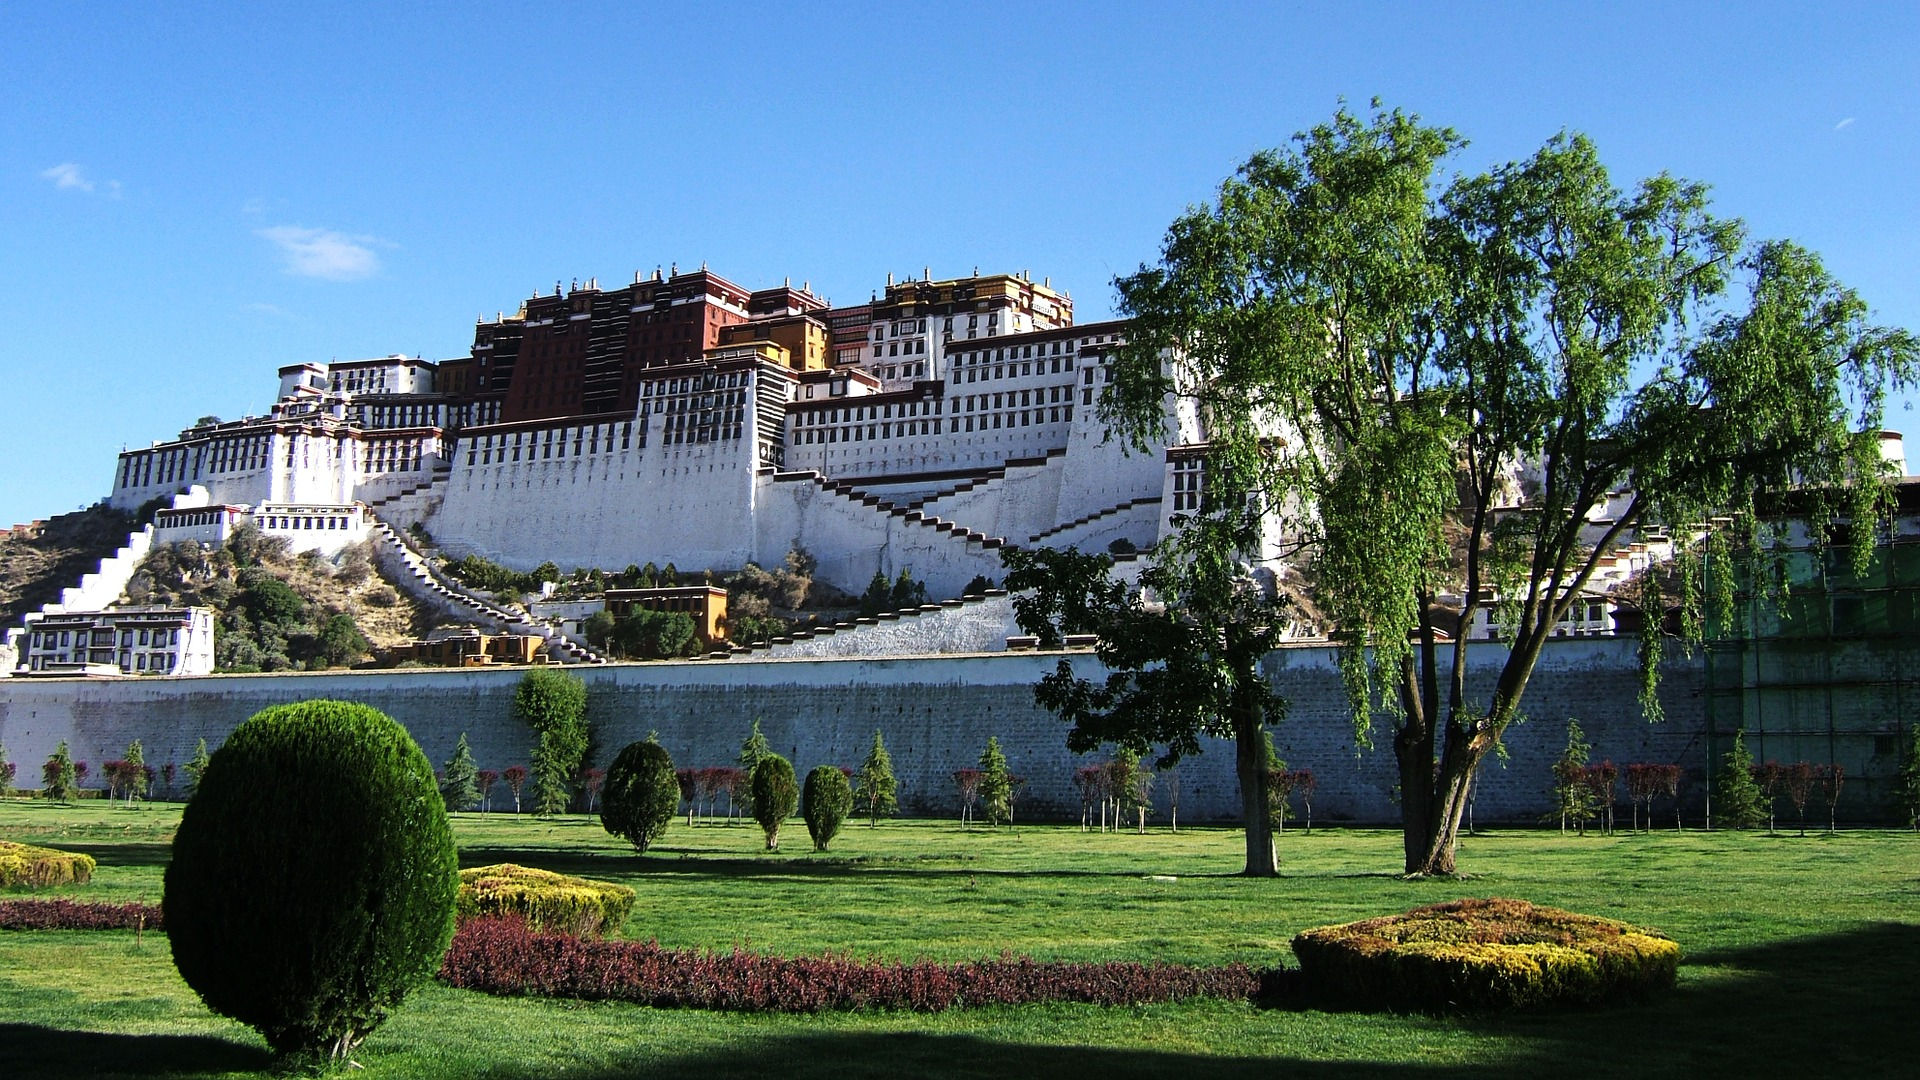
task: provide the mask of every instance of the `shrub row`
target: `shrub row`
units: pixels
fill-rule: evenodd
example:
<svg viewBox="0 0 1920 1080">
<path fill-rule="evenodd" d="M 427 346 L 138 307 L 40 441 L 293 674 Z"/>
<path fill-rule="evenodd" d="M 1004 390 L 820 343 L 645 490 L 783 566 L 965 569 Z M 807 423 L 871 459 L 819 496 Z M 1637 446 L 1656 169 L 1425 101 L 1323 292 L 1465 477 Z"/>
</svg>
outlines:
<svg viewBox="0 0 1920 1080">
<path fill-rule="evenodd" d="M 161 906 L 136 902 L 120 904 L 77 902 L 63 899 L 47 900 L 26 900 L 0 901 L 0 930 L 75 930 L 164 929 Z"/>
<path fill-rule="evenodd" d="M 95 868 L 95 860 L 88 855 L 32 846 L 0 840 L 0 887 L 22 886 L 36 888 L 88 883 Z"/>
<path fill-rule="evenodd" d="M 451 986 L 501 995 L 526 995 L 742 1011 L 815 1012 L 833 1009 L 885 1008 L 932 1012 L 959 1007 L 1047 1002 L 1074 1002 L 1122 1006 L 1205 997 L 1248 1000 L 1260 992 L 1260 975 L 1244 965 L 1207 967 L 1119 962 L 1095 963 L 1040 962 L 1018 957 L 955 964 L 864 961 L 843 956 L 775 957 L 736 949 L 729 952 L 666 948 L 655 942 L 607 942 L 531 932 L 517 919 L 495 918 L 470 920 L 457 933 L 439 974 Z"/>
<path fill-rule="evenodd" d="M 574 935 L 599 935 L 620 930 L 635 903 L 636 893 L 628 887 L 508 863 L 461 870 L 456 909 L 461 920 L 494 917 L 516 917 L 534 928 Z"/>
<path fill-rule="evenodd" d="M 1315 929 L 1298 934 L 1292 942 L 1307 992 L 1316 999 L 1365 1007 L 1434 1012 L 1471 1011 L 1564 1004 L 1592 1004 L 1647 995 L 1673 986 L 1680 952 L 1677 944 L 1656 932 L 1619 922 L 1506 899 L 1456 901 L 1417 909 L 1404 914 Z"/>
</svg>

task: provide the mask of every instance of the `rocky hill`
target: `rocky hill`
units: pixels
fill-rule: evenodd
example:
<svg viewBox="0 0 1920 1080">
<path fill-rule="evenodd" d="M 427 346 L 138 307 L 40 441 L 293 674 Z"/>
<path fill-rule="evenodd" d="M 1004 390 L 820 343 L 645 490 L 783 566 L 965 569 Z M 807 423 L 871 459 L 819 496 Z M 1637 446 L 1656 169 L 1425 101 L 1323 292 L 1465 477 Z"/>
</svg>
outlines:
<svg viewBox="0 0 1920 1080">
<path fill-rule="evenodd" d="M 17 625 L 26 613 L 57 600 L 62 589 L 75 585 L 83 575 L 96 569 L 99 560 L 116 552 L 136 525 L 134 516 L 102 505 L 48 519 L 41 528 L 0 533 L 0 627 Z"/>
</svg>

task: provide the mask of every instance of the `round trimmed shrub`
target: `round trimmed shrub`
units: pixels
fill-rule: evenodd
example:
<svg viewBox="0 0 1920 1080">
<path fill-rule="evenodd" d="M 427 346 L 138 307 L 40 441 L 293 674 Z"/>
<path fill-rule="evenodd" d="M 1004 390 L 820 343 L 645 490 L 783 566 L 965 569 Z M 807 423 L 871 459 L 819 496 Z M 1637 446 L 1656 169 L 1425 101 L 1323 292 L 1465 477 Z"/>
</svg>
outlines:
<svg viewBox="0 0 1920 1080">
<path fill-rule="evenodd" d="M 794 772 L 790 762 L 776 754 L 767 754 L 754 766 L 750 780 L 753 814 L 765 834 L 767 851 L 777 850 L 780 826 L 795 810 L 798 792 Z"/>
<path fill-rule="evenodd" d="M 1680 954 L 1679 945 L 1658 932 L 1615 921 L 1509 899 L 1467 899 L 1415 909 L 1404 914 L 1308 930 L 1294 937 L 1292 945 L 1309 993 L 1346 1006 L 1428 1012 L 1477 1011 L 1605 1002 L 1643 997 L 1672 987 Z"/>
<path fill-rule="evenodd" d="M 636 891 L 626 886 L 510 864 L 501 864 L 460 870 L 457 906 L 459 920 L 481 917 L 518 917 L 532 930 L 558 932 L 578 937 L 601 936 L 621 928 L 635 903 Z"/>
<path fill-rule="evenodd" d="M 278 1054 L 319 1051 L 340 1059 L 383 1021 L 413 987 L 434 974 L 454 932 L 457 860 L 447 816 L 430 763 L 407 732 L 394 720 L 363 704 L 320 700 L 267 708 L 243 723 L 212 757 L 176 832 L 164 886 L 163 911 L 176 968 L 211 1010 L 257 1028 Z"/>
<path fill-rule="evenodd" d="M 623 748 L 607 770 L 601 795 L 601 821 L 606 831 L 629 841 L 638 852 L 645 852 L 663 833 L 675 815 L 681 793 L 670 755 L 656 742 L 648 740 L 629 744 Z"/>
<path fill-rule="evenodd" d="M 821 765 L 811 770 L 806 779 L 801 796 L 801 813 L 817 851 L 825 851 L 852 810 L 852 790 L 846 775 L 837 766 Z"/>
</svg>

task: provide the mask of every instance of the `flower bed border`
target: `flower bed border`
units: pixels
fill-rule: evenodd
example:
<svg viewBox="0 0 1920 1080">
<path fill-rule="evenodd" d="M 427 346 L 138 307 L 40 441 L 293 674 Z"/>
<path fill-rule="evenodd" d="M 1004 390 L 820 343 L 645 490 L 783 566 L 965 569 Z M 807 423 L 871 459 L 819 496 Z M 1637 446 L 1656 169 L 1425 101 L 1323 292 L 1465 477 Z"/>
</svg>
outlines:
<svg viewBox="0 0 1920 1080">
<path fill-rule="evenodd" d="M 987 1005 L 1056 1002 L 1125 1005 L 1171 1002 L 1198 997 L 1250 1000 L 1261 994 L 1263 974 L 1240 964 L 1204 968 L 1172 964 L 1043 962 L 1021 957 L 958 963 L 865 961 L 839 955 L 780 957 L 735 949 L 729 952 L 666 948 L 655 942 L 600 941 L 530 931 L 519 920 L 483 917 L 461 925 L 438 976 L 449 985 L 499 995 L 526 995 L 724 1010 L 794 1012 L 878 1008 L 928 1012 Z"/>
<path fill-rule="evenodd" d="M 0 901 L 0 930 L 164 930 L 162 908 L 156 904 L 133 902 L 122 904 L 83 902 L 61 899 L 22 899 Z"/>
</svg>

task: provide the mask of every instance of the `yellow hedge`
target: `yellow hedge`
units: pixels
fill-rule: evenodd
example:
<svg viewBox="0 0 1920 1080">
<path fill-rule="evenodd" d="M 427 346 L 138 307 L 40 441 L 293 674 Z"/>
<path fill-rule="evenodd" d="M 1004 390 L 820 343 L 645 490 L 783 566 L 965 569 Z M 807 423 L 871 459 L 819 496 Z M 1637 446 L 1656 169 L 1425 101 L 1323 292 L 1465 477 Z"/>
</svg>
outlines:
<svg viewBox="0 0 1920 1080">
<path fill-rule="evenodd" d="M 96 866 L 94 858 L 84 854 L 70 853 L 0 840 L 0 887 L 22 886 L 40 888 L 73 884 L 87 884 Z"/>
<path fill-rule="evenodd" d="M 1292 945 L 1306 982 L 1314 994 L 1350 1006 L 1427 1011 L 1468 1011 L 1567 1004 L 1589 1004 L 1643 996 L 1672 987 L 1680 954 L 1679 945 L 1657 932 L 1624 923 L 1506 899 L 1461 900 L 1417 909 L 1404 914 L 1308 930 L 1296 936 Z"/>
<path fill-rule="evenodd" d="M 457 905 L 458 917 L 510 915 L 524 917 L 529 927 L 581 936 L 600 936 L 620 930 L 636 899 L 633 888 L 509 864 L 499 864 L 461 871 Z"/>
</svg>

